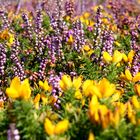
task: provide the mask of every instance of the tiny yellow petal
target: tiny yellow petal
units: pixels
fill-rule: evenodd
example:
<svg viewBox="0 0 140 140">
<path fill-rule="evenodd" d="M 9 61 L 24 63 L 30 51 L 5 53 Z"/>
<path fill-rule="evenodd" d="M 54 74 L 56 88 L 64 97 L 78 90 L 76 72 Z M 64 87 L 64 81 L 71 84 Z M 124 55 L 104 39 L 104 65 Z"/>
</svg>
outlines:
<svg viewBox="0 0 140 140">
<path fill-rule="evenodd" d="M 122 53 L 122 55 L 124 62 L 128 62 L 128 58 L 125 53 Z"/>
<path fill-rule="evenodd" d="M 95 140 L 95 137 L 93 133 L 91 131 L 89 134 L 88 140 Z"/>
<path fill-rule="evenodd" d="M 134 76 L 132 81 L 135 82 L 136 82 L 140 81 L 140 72 L 139 72 Z"/>
<path fill-rule="evenodd" d="M 89 51 L 90 49 L 89 45 L 86 45 L 82 48 L 86 51 Z"/>
<path fill-rule="evenodd" d="M 44 90 L 48 91 L 49 90 L 49 86 L 47 80 L 45 80 L 44 83 Z"/>
<path fill-rule="evenodd" d="M 114 63 L 118 63 L 121 62 L 122 58 L 123 58 L 122 53 L 121 53 L 117 50 L 115 50 L 112 60 Z"/>
<path fill-rule="evenodd" d="M 13 88 L 7 88 L 6 91 L 7 96 L 14 99 L 21 97 L 20 96 L 19 92 L 15 89 Z"/>
<path fill-rule="evenodd" d="M 70 88 L 71 86 L 72 88 L 72 83 L 71 79 L 69 75 L 63 75 L 62 78 L 59 83 L 60 87 L 64 90 L 66 90 Z"/>
<path fill-rule="evenodd" d="M 120 96 L 120 93 L 118 92 L 114 94 L 113 95 L 111 101 L 111 102 L 115 102 L 119 100 Z"/>
<path fill-rule="evenodd" d="M 90 13 L 89 12 L 85 12 L 83 15 L 84 18 L 88 18 L 90 15 Z"/>
<path fill-rule="evenodd" d="M 43 93 L 41 93 L 40 98 L 41 96 L 41 100 L 42 100 L 44 105 L 48 103 L 48 99 L 46 95 Z"/>
<path fill-rule="evenodd" d="M 65 132 L 68 128 L 69 126 L 69 121 L 68 120 L 64 120 L 59 122 L 58 122 L 55 127 L 54 132 L 56 134 L 61 134 Z"/>
<path fill-rule="evenodd" d="M 45 120 L 44 126 L 45 130 L 48 135 L 53 135 L 54 133 L 54 129 L 55 127 L 52 123 L 47 117 Z"/>
<path fill-rule="evenodd" d="M 40 101 L 40 94 L 38 94 L 35 96 L 34 103 L 36 103 Z"/>
<path fill-rule="evenodd" d="M 110 83 L 106 78 L 104 78 L 99 82 L 98 87 L 102 95 L 102 97 L 106 97 L 104 98 L 109 97 L 115 92 L 115 85 Z"/>
<path fill-rule="evenodd" d="M 140 96 L 140 84 L 136 84 L 135 86 L 135 90 L 136 90 L 138 96 Z"/>
<path fill-rule="evenodd" d="M 73 86 L 76 88 L 74 89 L 79 89 L 82 83 L 82 76 L 77 77 L 79 78 L 74 78 L 73 81 Z"/>
<path fill-rule="evenodd" d="M 139 109 L 140 107 L 140 105 L 136 96 L 133 96 L 131 99 L 133 106 L 137 109 Z"/>
<path fill-rule="evenodd" d="M 82 99 L 82 92 L 81 94 L 80 90 L 77 90 L 75 93 L 75 98 L 78 99 Z"/>
<path fill-rule="evenodd" d="M 108 63 L 112 61 L 112 58 L 108 52 L 104 52 L 103 54 L 103 58 L 106 63 Z"/>
<path fill-rule="evenodd" d="M 30 80 L 26 79 L 22 82 L 20 89 L 20 97 L 23 99 L 29 99 L 31 94 L 31 89 L 30 88 L 29 81 Z"/>
<path fill-rule="evenodd" d="M 44 83 L 41 81 L 39 81 L 39 85 L 43 90 L 44 88 Z"/>
<path fill-rule="evenodd" d="M 125 75 L 127 79 L 127 80 L 131 81 L 132 80 L 132 76 L 130 71 L 127 69 L 125 71 Z"/>
<path fill-rule="evenodd" d="M 11 81 L 10 88 L 19 89 L 21 84 L 20 81 L 19 77 L 16 77 Z"/>
<path fill-rule="evenodd" d="M 82 84 L 82 90 L 85 96 L 89 96 L 90 92 L 89 88 L 93 85 L 93 81 L 91 80 L 87 80 L 83 82 L 85 83 Z"/>
<path fill-rule="evenodd" d="M 115 41 L 115 45 L 120 47 L 121 45 L 119 42 Z"/>
<path fill-rule="evenodd" d="M 131 64 L 135 53 L 132 49 L 128 54 L 128 60 Z"/>
<path fill-rule="evenodd" d="M 74 41 L 73 37 L 74 36 L 70 35 L 67 42 L 70 44 L 72 44 Z"/>
</svg>

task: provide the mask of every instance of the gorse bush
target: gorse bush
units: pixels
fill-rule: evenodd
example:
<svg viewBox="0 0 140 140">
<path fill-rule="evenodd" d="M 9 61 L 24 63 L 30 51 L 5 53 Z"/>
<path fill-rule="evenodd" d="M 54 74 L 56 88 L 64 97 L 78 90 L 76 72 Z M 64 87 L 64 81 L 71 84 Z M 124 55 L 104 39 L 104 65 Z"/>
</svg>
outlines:
<svg viewBox="0 0 140 140">
<path fill-rule="evenodd" d="M 0 10 L 0 140 L 17 140 L 21 139 L 26 140 L 101 140 L 140 140 L 140 46 L 140 19 L 139 1 L 127 1 L 123 0 L 104 2 L 103 5 L 96 5 L 80 15 L 76 16 L 75 5 L 76 3 L 72 0 L 67 0 L 64 5 L 59 1 L 55 0 L 56 8 L 52 13 L 45 10 L 44 3 L 39 2 L 34 14 L 26 10 L 22 9 L 16 14 L 12 11 Z"/>
</svg>

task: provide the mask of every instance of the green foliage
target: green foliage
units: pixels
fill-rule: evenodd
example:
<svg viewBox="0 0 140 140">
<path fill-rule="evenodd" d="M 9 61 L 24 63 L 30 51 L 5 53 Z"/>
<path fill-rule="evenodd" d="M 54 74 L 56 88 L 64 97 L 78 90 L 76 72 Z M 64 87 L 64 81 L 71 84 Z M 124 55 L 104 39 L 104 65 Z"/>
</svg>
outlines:
<svg viewBox="0 0 140 140">
<path fill-rule="evenodd" d="M 106 77 L 109 81 L 115 83 L 120 79 L 119 76 L 121 73 L 122 71 L 123 73 L 124 67 L 125 66 L 119 66 L 121 67 L 115 66 L 117 65 L 113 63 L 111 64 L 110 64 L 103 69 L 102 73 L 102 77 Z"/>
<path fill-rule="evenodd" d="M 46 15 L 43 16 L 43 21 L 42 25 L 44 28 L 48 30 L 50 27 L 50 20 L 48 16 Z"/>
<path fill-rule="evenodd" d="M 11 118 L 12 120 L 10 121 L 16 121 L 16 127 L 18 128 L 23 139 L 28 140 L 28 139 L 33 140 L 37 139 L 37 136 L 40 135 L 40 134 L 42 130 L 41 126 L 38 121 L 38 117 L 37 113 L 34 109 L 32 103 L 27 101 L 15 101 L 13 105 L 13 109 L 9 110 L 9 116 L 13 117 Z"/>
<path fill-rule="evenodd" d="M 0 140 L 6 140 L 7 139 L 6 134 L 7 136 L 7 131 L 9 123 L 8 114 L 7 115 L 6 110 L 2 109 L 1 111 L 0 109 Z"/>
<path fill-rule="evenodd" d="M 133 134 L 134 132 L 134 127 L 130 122 L 129 124 L 125 121 L 127 120 L 122 119 L 122 120 L 116 128 L 110 127 L 105 129 L 101 132 L 99 136 L 97 136 L 96 140 L 104 140 L 102 139 L 107 140 L 127 140 L 129 139 L 134 140 Z"/>
</svg>

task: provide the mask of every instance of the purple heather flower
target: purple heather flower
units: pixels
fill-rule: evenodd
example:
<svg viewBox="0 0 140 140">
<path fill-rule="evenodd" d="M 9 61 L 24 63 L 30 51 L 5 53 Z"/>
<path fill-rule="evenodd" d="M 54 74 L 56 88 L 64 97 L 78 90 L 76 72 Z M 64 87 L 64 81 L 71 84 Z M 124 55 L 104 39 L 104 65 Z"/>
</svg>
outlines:
<svg viewBox="0 0 140 140">
<path fill-rule="evenodd" d="M 5 74 L 5 70 L 6 58 L 6 47 L 4 45 L 0 44 L 0 77 L 1 77 Z"/>
<path fill-rule="evenodd" d="M 14 64 L 13 68 L 14 72 L 14 76 L 18 76 L 22 81 L 26 76 L 24 70 L 24 65 L 23 65 L 18 57 L 19 53 L 19 44 L 20 46 L 18 39 L 15 40 L 15 44 L 13 44 L 11 48 L 12 48 L 11 53 L 11 57 L 10 57 L 12 60 Z"/>
</svg>

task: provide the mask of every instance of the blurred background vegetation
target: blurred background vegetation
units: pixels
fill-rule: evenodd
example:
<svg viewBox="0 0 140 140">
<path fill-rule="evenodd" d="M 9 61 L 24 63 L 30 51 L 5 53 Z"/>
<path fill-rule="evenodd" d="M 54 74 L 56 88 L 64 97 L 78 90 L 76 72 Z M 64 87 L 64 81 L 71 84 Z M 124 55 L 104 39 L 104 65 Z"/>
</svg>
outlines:
<svg viewBox="0 0 140 140">
<path fill-rule="evenodd" d="M 55 9 L 56 5 L 54 4 L 54 0 L 0 0 L 0 5 L 2 9 L 4 8 L 9 11 L 9 10 L 13 9 L 17 14 L 22 8 L 22 10 L 25 9 L 31 12 L 34 12 L 34 10 L 38 4 L 38 3 L 43 1 L 44 3 L 44 5 L 45 9 L 51 12 Z M 75 4 L 75 6 L 76 14 L 80 14 L 85 11 L 88 11 L 90 8 L 92 6 L 104 3 L 105 0 L 73 0 Z M 62 2 L 62 4 L 64 4 L 66 0 L 61 0 Z"/>
</svg>

